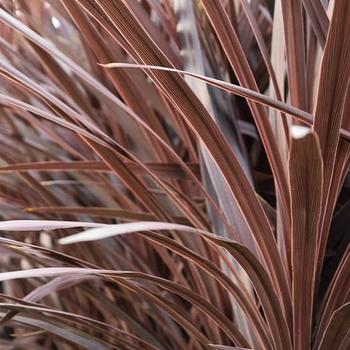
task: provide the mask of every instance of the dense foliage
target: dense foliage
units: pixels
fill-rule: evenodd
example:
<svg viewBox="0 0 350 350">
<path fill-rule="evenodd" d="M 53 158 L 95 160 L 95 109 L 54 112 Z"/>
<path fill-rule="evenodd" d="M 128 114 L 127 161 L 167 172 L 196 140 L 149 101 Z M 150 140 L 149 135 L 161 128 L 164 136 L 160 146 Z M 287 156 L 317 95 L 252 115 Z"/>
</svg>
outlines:
<svg viewBox="0 0 350 350">
<path fill-rule="evenodd" d="M 159 350 L 198 349 L 345 350 L 350 348 L 350 185 L 347 177 L 350 159 L 350 0 L 0 0 L 0 284 L 0 349 L 86 349 Z"/>
</svg>

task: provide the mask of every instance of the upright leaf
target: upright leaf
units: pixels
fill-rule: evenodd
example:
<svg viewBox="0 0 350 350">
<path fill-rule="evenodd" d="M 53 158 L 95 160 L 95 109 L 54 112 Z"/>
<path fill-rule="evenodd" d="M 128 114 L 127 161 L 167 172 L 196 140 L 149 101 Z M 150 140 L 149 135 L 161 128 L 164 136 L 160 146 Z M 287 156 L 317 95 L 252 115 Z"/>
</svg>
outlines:
<svg viewBox="0 0 350 350">
<path fill-rule="evenodd" d="M 322 174 L 322 160 L 317 135 L 312 132 L 301 138 L 293 138 L 291 146 L 289 165 L 290 189 L 291 193 L 292 255 L 292 285 L 293 307 L 293 337 L 294 349 L 299 350 L 308 349 L 311 342 L 313 314 L 315 271 L 318 231 L 321 210 L 322 188 L 323 181 Z M 294 129 L 299 127 L 295 126 L 292 132 L 300 129 Z"/>
</svg>

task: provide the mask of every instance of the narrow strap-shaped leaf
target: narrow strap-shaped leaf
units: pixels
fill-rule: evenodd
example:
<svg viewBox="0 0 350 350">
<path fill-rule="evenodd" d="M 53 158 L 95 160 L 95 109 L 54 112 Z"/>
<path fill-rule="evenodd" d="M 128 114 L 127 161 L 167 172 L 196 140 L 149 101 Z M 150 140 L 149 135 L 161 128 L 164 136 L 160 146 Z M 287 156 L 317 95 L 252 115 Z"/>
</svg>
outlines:
<svg viewBox="0 0 350 350">
<path fill-rule="evenodd" d="M 220 345 L 213 344 L 209 344 L 209 347 L 214 350 L 253 350 L 251 349 L 244 348 L 232 346 Z"/>
<path fill-rule="evenodd" d="M 327 16 L 326 10 L 321 0 L 302 0 L 306 12 L 310 19 L 311 24 L 318 40 L 322 48 L 324 48 L 329 27 L 329 20 Z"/>
<path fill-rule="evenodd" d="M 329 200 L 331 184 L 334 171 L 337 152 L 339 144 L 340 131 L 344 117 L 348 112 L 350 101 L 350 43 L 349 39 L 350 31 L 350 2 L 346 0 L 334 1 L 334 8 L 329 31 L 322 60 L 315 115 L 314 129 L 319 136 L 320 143 L 324 164 L 323 208 L 319 246 L 319 262 L 323 261 L 329 231 L 327 225 L 330 221 L 329 215 L 333 213 L 333 207 L 329 211 L 328 205 L 334 206 L 335 202 Z M 318 264 L 318 274 L 319 275 L 322 264 Z M 328 213 L 327 217 L 323 213 Z"/>
<path fill-rule="evenodd" d="M 330 320 L 333 312 L 338 308 L 345 303 L 349 295 L 350 291 L 350 245 L 344 254 L 342 259 L 338 267 L 333 279 L 330 284 L 326 295 L 324 304 L 322 307 L 321 319 L 318 325 L 314 343 L 316 348 L 320 343 L 321 339 L 326 327 Z"/>
<path fill-rule="evenodd" d="M 322 60 L 315 116 L 314 129 L 318 133 L 319 137 L 322 154 L 324 159 L 325 173 L 325 186 L 329 186 L 331 178 L 336 151 L 339 139 L 339 133 L 342 121 L 343 113 L 343 106 L 346 100 L 346 96 L 350 78 L 350 43 L 348 39 L 350 32 L 350 23 L 349 19 L 350 13 L 350 3 L 347 1 L 335 1 L 333 14 L 329 33 L 324 53 Z M 328 194 L 324 193 L 325 197 Z"/>
<path fill-rule="evenodd" d="M 34 207 L 26 208 L 25 211 L 31 213 L 61 213 L 79 215 L 87 215 L 96 217 L 109 218 L 118 218 L 122 220 L 129 221 L 155 221 L 155 216 L 151 214 L 144 212 L 138 212 L 128 211 L 120 209 L 103 207 L 79 207 L 53 206 L 51 207 Z M 184 217 L 178 217 L 174 217 L 174 222 L 181 224 L 189 224 L 189 221 Z"/>
<path fill-rule="evenodd" d="M 107 226 L 104 224 L 88 222 L 65 221 L 43 220 L 13 220 L 9 221 L 0 221 L 0 231 L 26 231 L 45 230 L 49 230 L 69 228 L 84 227 L 100 227 Z"/>
<path fill-rule="evenodd" d="M 282 101 L 282 93 L 279 86 L 275 71 L 270 58 L 270 54 L 264 39 L 263 34 L 260 29 L 258 22 L 253 13 L 247 0 L 240 0 L 243 9 L 246 15 L 249 22 L 259 48 L 263 59 L 270 77 L 271 84 L 273 87 L 274 94 L 278 100 Z M 282 116 L 282 123 L 284 135 L 286 138 L 287 145 L 289 142 L 289 136 L 288 123 L 285 117 L 286 116 Z M 278 140 L 276 140 L 276 141 L 278 145 Z M 283 160 L 283 153 L 282 158 Z"/>
<path fill-rule="evenodd" d="M 99 161 L 44 161 L 42 162 L 36 162 L 20 163 L 2 166 L 0 168 L 0 174 L 15 172 L 40 171 L 40 172 L 71 171 L 94 172 L 109 172 L 113 171 L 103 162 Z M 145 165 L 160 177 L 172 179 L 185 179 L 187 178 L 181 167 L 175 163 L 145 163 Z M 146 175 L 146 173 L 143 169 L 139 167 L 133 162 L 125 161 L 127 165 L 132 171 L 138 175 Z M 187 165 L 195 175 L 199 176 L 199 169 L 198 164 L 187 163 Z"/>
<path fill-rule="evenodd" d="M 281 3 L 284 22 L 284 28 L 286 48 L 289 90 L 291 99 L 291 104 L 306 111 L 308 106 L 306 88 L 306 73 L 305 41 L 304 32 L 302 0 L 282 0 Z"/>
<path fill-rule="evenodd" d="M 316 133 L 309 133 L 305 137 L 292 139 L 289 163 L 290 189 L 291 193 L 292 243 L 292 285 L 293 307 L 293 339 L 294 349 L 299 350 L 303 350 L 308 348 L 311 341 L 313 310 L 313 298 L 315 278 L 315 266 L 317 246 L 318 228 L 321 210 L 322 188 L 322 159 Z"/>
<path fill-rule="evenodd" d="M 342 346 L 342 349 L 347 349 L 350 344 L 350 338 L 348 334 L 350 327 L 350 303 L 345 304 L 334 312 L 327 327 L 324 334 L 320 346 L 316 349 L 319 350 L 340 349 Z"/>
<path fill-rule="evenodd" d="M 111 63 L 102 66 L 113 68 L 138 68 L 171 72 L 184 74 L 203 81 L 210 85 L 237 95 L 264 105 L 287 114 L 307 125 L 312 125 L 314 120 L 313 115 L 300 109 L 250 89 L 237 85 L 203 75 L 198 74 L 191 72 L 177 69 L 160 66 L 138 64 L 120 63 Z M 350 133 L 344 129 L 341 129 L 341 136 L 346 139 L 350 139 Z"/>
</svg>

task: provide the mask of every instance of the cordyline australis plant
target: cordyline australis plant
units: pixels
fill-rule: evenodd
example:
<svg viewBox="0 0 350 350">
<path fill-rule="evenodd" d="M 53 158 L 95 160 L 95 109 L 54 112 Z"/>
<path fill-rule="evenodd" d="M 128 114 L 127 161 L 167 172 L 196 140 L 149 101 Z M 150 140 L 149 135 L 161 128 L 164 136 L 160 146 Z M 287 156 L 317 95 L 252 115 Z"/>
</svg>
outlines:
<svg viewBox="0 0 350 350">
<path fill-rule="evenodd" d="M 1 349 L 222 349 L 326 350 L 350 348 L 350 254 L 348 228 L 350 224 L 350 190 L 347 178 L 350 158 L 350 1 L 344 0 L 27 0 L 0 0 L 0 124 L 1 288 L 0 301 Z"/>
</svg>

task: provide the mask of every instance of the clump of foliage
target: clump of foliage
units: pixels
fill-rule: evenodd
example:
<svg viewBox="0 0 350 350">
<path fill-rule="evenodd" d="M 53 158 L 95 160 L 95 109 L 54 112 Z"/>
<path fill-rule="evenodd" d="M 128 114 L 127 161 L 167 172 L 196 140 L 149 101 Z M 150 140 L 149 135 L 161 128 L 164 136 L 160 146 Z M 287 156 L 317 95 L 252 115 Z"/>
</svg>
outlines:
<svg viewBox="0 0 350 350">
<path fill-rule="evenodd" d="M 0 212 L 1 286 L 0 303 L 1 349 L 148 349 L 153 350 L 198 349 L 345 350 L 350 348 L 350 190 L 347 176 L 350 158 L 350 0 L 0 0 Z"/>
</svg>

